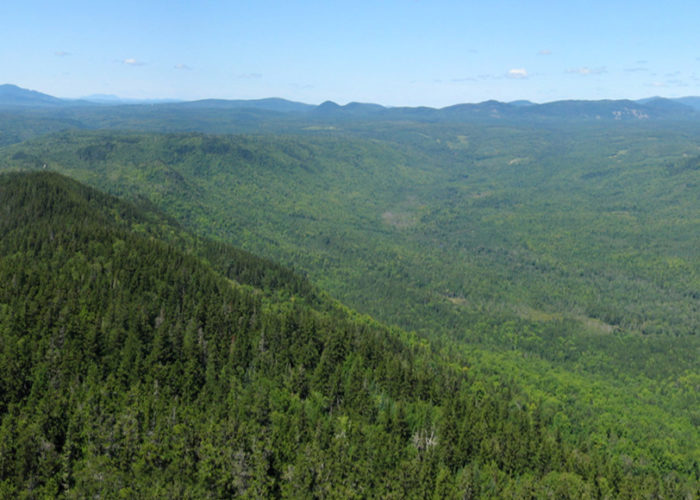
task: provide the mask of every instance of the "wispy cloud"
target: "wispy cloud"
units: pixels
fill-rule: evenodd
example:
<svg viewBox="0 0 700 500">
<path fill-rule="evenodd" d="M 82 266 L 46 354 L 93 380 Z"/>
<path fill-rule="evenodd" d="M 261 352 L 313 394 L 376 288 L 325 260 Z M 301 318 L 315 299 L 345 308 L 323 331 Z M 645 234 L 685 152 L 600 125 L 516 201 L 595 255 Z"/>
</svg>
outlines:
<svg viewBox="0 0 700 500">
<path fill-rule="evenodd" d="M 459 83 L 459 82 L 476 81 L 501 80 L 506 79 L 527 79 L 534 75 L 530 73 L 524 68 L 513 68 L 504 73 L 494 74 L 485 73 L 474 76 L 476 77 L 455 78 L 451 79 L 452 82 Z"/>
<path fill-rule="evenodd" d="M 510 69 L 507 73 L 508 78 L 519 79 L 523 79 L 528 77 L 528 73 L 526 69 L 522 68 L 513 68 L 515 69 Z"/>
<path fill-rule="evenodd" d="M 122 61 L 123 64 L 131 66 L 141 66 L 145 65 L 145 63 L 136 59 L 132 58 L 127 58 Z"/>
<path fill-rule="evenodd" d="M 69 52 L 65 51 L 55 51 L 54 54 L 55 56 L 60 57 L 65 57 L 71 55 Z"/>
<path fill-rule="evenodd" d="M 667 82 L 670 86 L 681 87 L 689 87 L 688 83 L 682 80 L 678 79 L 671 79 L 673 80 L 668 80 Z"/>
<path fill-rule="evenodd" d="M 537 54 L 540 55 L 551 55 L 552 53 L 552 51 L 548 49 L 541 49 L 543 50 L 539 50 Z"/>
<path fill-rule="evenodd" d="M 604 67 L 595 68 L 583 67 L 575 68 L 565 71 L 570 74 L 576 74 L 584 76 L 595 75 L 606 73 L 607 69 Z"/>
<path fill-rule="evenodd" d="M 185 64 L 179 63 L 174 66 L 174 69 L 181 70 L 186 70 L 188 71 L 192 69 L 191 67 Z"/>
<path fill-rule="evenodd" d="M 626 72 L 634 73 L 637 72 L 648 72 L 649 70 L 648 68 L 642 67 L 634 67 L 630 68 L 627 68 L 623 70 Z"/>
</svg>

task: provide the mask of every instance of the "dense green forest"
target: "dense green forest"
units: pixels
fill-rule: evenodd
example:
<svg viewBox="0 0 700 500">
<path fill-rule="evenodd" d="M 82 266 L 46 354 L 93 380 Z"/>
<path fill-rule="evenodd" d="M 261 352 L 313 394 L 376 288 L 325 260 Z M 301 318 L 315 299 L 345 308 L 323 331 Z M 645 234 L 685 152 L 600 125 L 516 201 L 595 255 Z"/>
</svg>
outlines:
<svg viewBox="0 0 700 500">
<path fill-rule="evenodd" d="M 375 139 L 364 138 L 362 129 L 342 135 L 274 136 L 143 135 L 106 132 L 63 132 L 8 148 L 2 157 L 7 168 L 54 168 L 117 195 L 146 199 L 193 230 L 304 269 L 317 284 L 350 305 L 386 321 L 424 332 L 448 332 L 453 337 L 473 340 L 469 327 L 486 312 L 491 316 L 534 322 L 563 321 L 592 334 L 637 333 L 675 337 L 692 335 L 700 323 L 698 262 L 697 171 L 691 166 L 700 153 L 691 128 L 686 133 L 642 127 L 614 129 L 581 127 L 565 130 L 465 127 L 388 127 L 390 131 L 374 130 Z"/>
<path fill-rule="evenodd" d="M 534 399 L 510 378 L 448 362 L 422 341 L 348 311 L 327 299 L 315 298 L 320 307 L 312 307 L 304 279 L 272 269 L 278 283 L 260 292 L 255 279 L 246 283 L 244 269 L 266 268 L 250 254 L 228 254 L 239 270 L 233 282 L 196 254 L 196 245 L 183 250 L 157 236 L 170 231 L 172 240 L 193 240 L 158 217 L 55 174 L 1 176 L 0 271 L 1 378 L 0 468 L 2 497 L 166 496 L 170 497 L 273 496 L 393 497 L 560 496 L 575 498 L 610 496 L 637 498 L 642 492 L 691 497 L 698 465 L 666 449 L 646 448 L 643 442 L 633 443 L 612 425 L 607 436 L 588 435 L 574 429 L 554 403 Z M 637 455 L 618 454 L 617 447 L 630 447 Z M 283 299 L 274 289 L 286 290 Z"/>
<path fill-rule="evenodd" d="M 0 176 L 0 297 L 1 361 L 0 496 L 314 497 L 555 498 L 694 498 L 700 494 L 700 337 L 700 155 L 699 126 L 692 122 L 618 123 L 525 123 L 482 120 L 476 123 L 291 117 L 240 110 L 231 116 L 198 109 L 206 132 L 248 132 L 244 135 L 151 132 L 193 128 L 185 121 L 120 106 L 97 121 L 95 111 L 18 113 L 22 119 L 0 127 L 0 169 L 57 171 L 130 202 L 122 201 L 50 172 Z M 77 130 L 119 126 L 142 131 Z"/>
</svg>

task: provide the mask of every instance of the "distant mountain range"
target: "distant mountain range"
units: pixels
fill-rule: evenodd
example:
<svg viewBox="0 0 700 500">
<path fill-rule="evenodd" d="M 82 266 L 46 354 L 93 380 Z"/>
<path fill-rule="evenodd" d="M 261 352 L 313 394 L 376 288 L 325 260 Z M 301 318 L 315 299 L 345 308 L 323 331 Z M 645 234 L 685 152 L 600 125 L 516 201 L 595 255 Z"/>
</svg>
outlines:
<svg viewBox="0 0 700 500">
<path fill-rule="evenodd" d="M 26 89 L 10 84 L 0 85 L 0 106 L 4 107 L 21 106 L 37 107 L 38 106 L 59 106 L 65 104 L 65 100 L 35 91 Z"/>
<path fill-rule="evenodd" d="M 700 119 L 700 97 L 665 98 L 653 97 L 637 100 L 564 100 L 540 104 L 525 100 L 514 101 L 507 103 L 492 100 L 479 103 L 458 104 L 442 108 L 420 107 L 386 107 L 378 104 L 353 102 L 343 105 L 330 101 L 314 105 L 277 98 L 242 100 L 209 99 L 192 101 L 150 100 L 130 100 L 111 95 L 97 94 L 76 100 L 59 98 L 10 84 L 0 85 L 0 109 L 92 107 L 129 105 L 133 106 L 146 105 L 157 108 L 171 110 L 248 110 L 265 113 L 300 114 L 310 119 L 325 121 L 367 119 L 459 122 L 485 119 L 538 120 L 615 120 L 632 121 L 666 119 Z"/>
<path fill-rule="evenodd" d="M 110 94 L 93 94 L 91 95 L 80 98 L 79 101 L 86 101 L 91 103 L 108 105 L 137 104 L 158 104 L 180 102 L 182 100 L 174 99 L 129 99 Z M 68 101 L 72 103 L 76 101 Z"/>
</svg>

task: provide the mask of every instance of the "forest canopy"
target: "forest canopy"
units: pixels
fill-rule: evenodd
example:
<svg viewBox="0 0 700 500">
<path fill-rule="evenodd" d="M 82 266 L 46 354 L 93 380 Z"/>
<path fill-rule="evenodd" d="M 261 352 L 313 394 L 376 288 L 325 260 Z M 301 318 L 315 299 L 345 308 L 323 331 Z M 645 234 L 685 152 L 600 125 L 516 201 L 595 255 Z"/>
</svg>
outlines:
<svg viewBox="0 0 700 500">
<path fill-rule="evenodd" d="M 23 142 L 16 123 L 14 144 L 0 148 L 2 170 L 41 171 L 0 175 L 0 497 L 64 496 L 255 497 L 438 497 L 691 498 L 699 493 L 698 265 L 697 146 L 693 128 L 518 125 L 349 121 L 330 129 L 308 130 L 289 121 L 285 133 L 236 135 L 73 130 L 43 134 Z"/>
</svg>

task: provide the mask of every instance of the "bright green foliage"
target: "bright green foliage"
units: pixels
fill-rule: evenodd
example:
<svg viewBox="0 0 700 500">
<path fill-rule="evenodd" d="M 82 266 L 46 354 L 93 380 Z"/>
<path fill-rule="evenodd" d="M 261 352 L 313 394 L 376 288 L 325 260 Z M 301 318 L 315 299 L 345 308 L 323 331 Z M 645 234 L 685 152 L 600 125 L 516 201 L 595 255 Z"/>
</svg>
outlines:
<svg viewBox="0 0 700 500">
<path fill-rule="evenodd" d="M 36 261 L 31 290 L 0 302 L 0 329 L 30 330 L 44 310 L 47 332 L 60 322 L 68 332 L 83 332 L 87 358 L 69 354 L 82 364 L 103 366 L 104 348 L 118 345 L 120 373 L 172 381 L 178 394 L 208 393 L 221 379 L 217 364 L 196 362 L 201 325 L 210 310 L 186 309 L 181 317 L 156 300 L 177 278 L 161 282 L 140 278 L 119 301 L 79 281 L 101 273 L 137 241 L 149 241 L 147 253 L 187 259 L 223 280 L 215 293 L 230 287 L 259 304 L 239 354 L 250 362 L 236 367 L 237 394 L 252 385 L 256 391 L 230 405 L 268 405 L 266 412 L 236 413 L 238 421 L 257 421 L 246 449 L 225 446 L 234 432 L 209 422 L 211 404 L 172 404 L 168 410 L 198 423 L 190 437 L 172 429 L 178 445 L 134 441 L 129 447 L 148 450 L 149 461 L 137 461 L 141 477 L 163 476 L 164 466 L 151 461 L 201 436 L 211 436 L 204 451 L 182 458 L 198 472 L 173 491 L 170 478 L 148 492 L 160 496 L 217 496 L 245 489 L 249 497 L 312 491 L 318 496 L 461 497 L 694 497 L 698 481 L 700 244 L 698 124 L 691 123 L 530 123 L 491 119 L 464 124 L 341 120 L 194 109 L 184 114 L 166 106 L 153 113 L 146 107 L 0 115 L 0 145 L 68 127 L 126 128 L 147 131 L 266 132 L 263 136 L 64 131 L 0 150 L 2 169 L 53 169 L 137 202 L 138 210 L 72 184 L 82 197 L 98 200 L 88 212 L 102 215 L 88 231 L 113 242 L 111 250 L 94 241 L 88 251 L 73 244 L 50 265 L 26 252 L 45 247 L 43 236 L 1 255 L 3 269 L 21 269 Z M 418 336 L 394 332 L 389 350 L 397 353 L 370 371 L 373 344 L 351 343 L 347 334 L 327 335 L 341 319 L 374 332 L 378 325 L 347 311 L 283 265 L 183 232 L 174 221 L 190 229 L 301 269 L 320 287 L 361 312 L 417 332 Z M 100 490 L 95 479 L 113 466 L 110 446 L 92 453 L 76 471 L 55 473 L 42 490 L 50 497 L 63 477 L 85 479 L 77 497 L 117 491 L 126 498 L 142 494 L 133 480 L 137 465 L 116 469 Z M 52 372 L 26 375 L 33 342 L 1 344 L 9 381 L 2 389 L 16 399 Z M 174 374 L 153 375 L 156 365 L 139 354 L 153 346 L 166 366 L 175 352 L 183 358 Z M 170 276 L 167 265 L 150 256 L 143 268 L 125 267 L 125 274 Z M 3 443 L 45 443 L 35 433 L 15 440 L 18 412 L 0 437 Z M 123 305 L 109 317 L 123 318 L 121 332 L 97 312 L 115 302 Z M 127 335 L 132 329 L 159 331 L 156 321 L 171 334 L 144 343 L 143 334 Z M 470 411 L 469 401 L 495 393 L 489 412 Z M 17 497 L 18 482 L 0 482 L 0 497 Z M 300 341 L 291 344 L 269 332 L 294 330 Z M 35 217 L 27 204 L 27 215 L 17 227 L 33 232 Z M 465 398 L 445 398 L 445 374 L 460 380 L 448 390 Z M 537 429 L 534 440 L 518 440 L 530 421 Z M 43 286 L 52 270 L 66 268 L 70 273 Z M 120 414 L 121 400 L 104 405 L 104 415 Z M 180 290 L 210 289 L 203 281 L 189 281 Z M 37 419 L 24 413 L 24 428 L 38 432 Z M 69 307 L 61 289 L 74 289 L 76 307 Z M 121 340 L 122 344 L 101 344 L 105 332 Z M 108 417 L 99 432 L 107 436 L 116 417 Z M 131 378 L 113 390 L 120 394 L 132 389 Z M 88 384 L 103 387 L 99 369 Z M 406 381 L 405 367 L 410 366 L 416 381 Z M 212 494 L 209 482 L 227 487 Z"/>
<path fill-rule="evenodd" d="M 210 136 L 199 134 L 162 135 L 108 132 L 64 132 L 5 149 L 7 168 L 34 168 L 45 165 L 115 194 L 152 203 L 190 229 L 306 271 L 314 283 L 351 306 L 380 319 L 434 337 L 512 347 L 570 365 L 574 362 L 592 373 L 619 367 L 656 378 L 678 374 L 693 366 L 699 347 L 696 333 L 700 319 L 697 187 L 698 183 L 696 124 L 646 126 L 564 126 L 555 130 L 542 126 L 526 128 L 469 125 L 347 124 L 346 129 L 289 136 Z"/>
<path fill-rule="evenodd" d="M 489 372 L 478 356 L 496 356 L 486 351 L 474 351 L 475 370 L 453 363 L 413 336 L 381 326 L 322 297 L 292 273 L 247 254 L 186 235 L 157 214 L 121 202 L 55 174 L 3 175 L 0 180 L 0 496 L 9 498 L 84 497 L 162 498 L 284 497 L 383 498 L 545 497 L 566 498 L 652 496 L 690 498 L 697 494 L 698 459 L 674 441 L 646 444 L 629 438 L 613 421 L 600 428 L 609 432 L 598 436 L 571 425 L 572 418 L 584 422 L 576 406 L 579 379 L 568 381 L 572 411 L 554 401 L 536 400 L 512 380 Z M 216 269 L 233 271 L 241 285 L 235 284 Z M 698 382 L 691 376 L 682 382 L 691 392 Z M 698 434 L 687 428 L 678 430 L 692 440 Z M 206 246 L 206 261 L 196 253 Z M 516 361 L 504 355 L 503 366 Z"/>
</svg>

